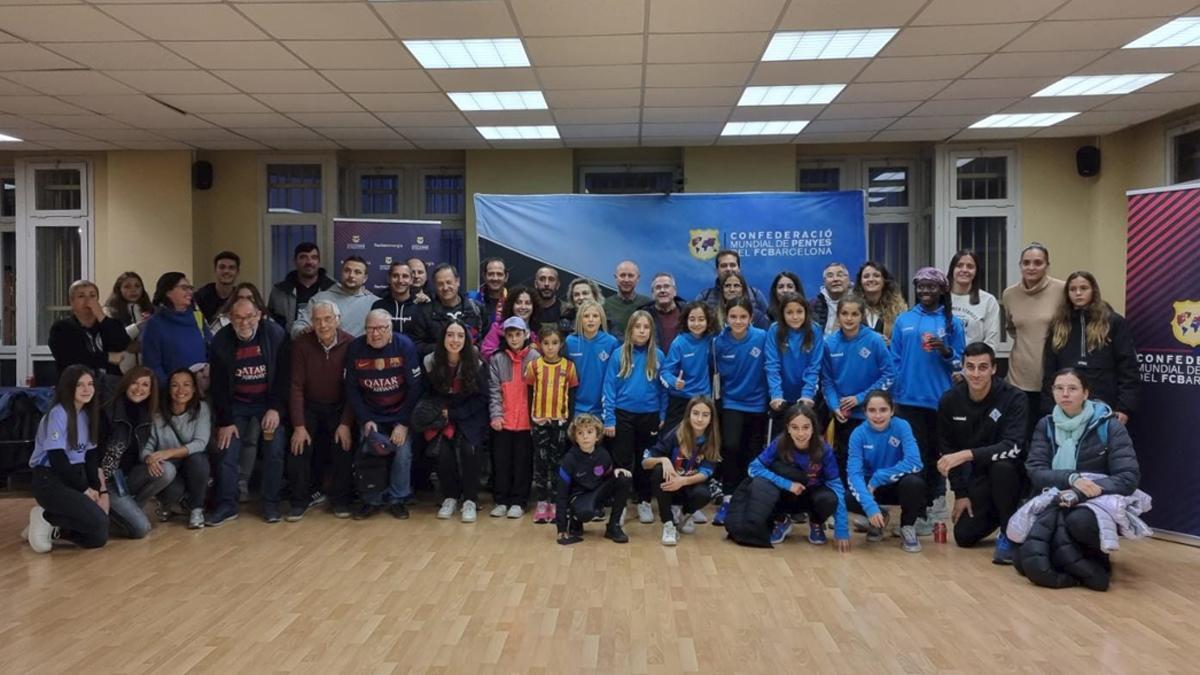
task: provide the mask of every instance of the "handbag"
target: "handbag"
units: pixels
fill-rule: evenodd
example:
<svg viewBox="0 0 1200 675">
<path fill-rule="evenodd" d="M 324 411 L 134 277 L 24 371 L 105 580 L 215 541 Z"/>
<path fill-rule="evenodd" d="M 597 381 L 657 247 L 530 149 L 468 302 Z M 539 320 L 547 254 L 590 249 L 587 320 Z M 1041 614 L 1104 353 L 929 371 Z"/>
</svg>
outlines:
<svg viewBox="0 0 1200 675">
<path fill-rule="evenodd" d="M 361 495 L 367 495 L 381 492 L 389 486 L 389 470 L 388 457 L 369 454 L 359 453 L 355 460 L 353 470 L 353 477 L 356 490 Z"/>
</svg>

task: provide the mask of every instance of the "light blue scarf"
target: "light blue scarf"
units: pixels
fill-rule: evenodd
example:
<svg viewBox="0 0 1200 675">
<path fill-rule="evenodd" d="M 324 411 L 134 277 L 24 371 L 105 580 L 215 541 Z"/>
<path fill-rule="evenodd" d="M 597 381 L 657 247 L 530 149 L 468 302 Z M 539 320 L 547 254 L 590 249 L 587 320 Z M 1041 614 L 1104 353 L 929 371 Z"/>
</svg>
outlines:
<svg viewBox="0 0 1200 675">
<path fill-rule="evenodd" d="M 1052 462 L 1052 469 L 1074 471 L 1077 467 L 1078 445 L 1095 413 L 1094 405 L 1090 400 L 1085 402 L 1081 412 L 1073 417 L 1068 417 L 1061 407 L 1056 405 L 1053 410 L 1052 417 L 1055 428 L 1055 439 L 1057 446 Z"/>
</svg>

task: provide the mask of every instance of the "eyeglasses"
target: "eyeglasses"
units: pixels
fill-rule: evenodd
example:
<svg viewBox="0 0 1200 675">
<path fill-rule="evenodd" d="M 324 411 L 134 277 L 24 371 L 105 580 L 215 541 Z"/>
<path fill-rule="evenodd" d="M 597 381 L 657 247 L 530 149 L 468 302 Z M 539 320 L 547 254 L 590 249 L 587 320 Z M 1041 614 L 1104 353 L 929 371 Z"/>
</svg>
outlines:
<svg viewBox="0 0 1200 675">
<path fill-rule="evenodd" d="M 381 326 L 366 326 L 366 332 L 382 332 L 390 330 L 392 326 L 386 325 Z"/>
</svg>

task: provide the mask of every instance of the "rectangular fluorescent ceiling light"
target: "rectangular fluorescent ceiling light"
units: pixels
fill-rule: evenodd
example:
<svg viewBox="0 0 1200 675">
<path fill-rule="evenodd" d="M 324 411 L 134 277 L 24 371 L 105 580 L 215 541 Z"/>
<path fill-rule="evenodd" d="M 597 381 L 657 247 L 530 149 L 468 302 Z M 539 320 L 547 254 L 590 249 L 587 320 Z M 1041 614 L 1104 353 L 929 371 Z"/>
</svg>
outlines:
<svg viewBox="0 0 1200 675">
<path fill-rule="evenodd" d="M 404 44 L 424 69 L 529 67 L 530 63 L 520 38 L 487 38 L 477 39 L 405 40 Z"/>
<path fill-rule="evenodd" d="M 763 121 L 741 122 L 730 122 L 726 124 L 721 133 L 722 136 L 778 135 L 795 135 L 802 131 L 808 123 L 807 119 L 796 121 Z"/>
<path fill-rule="evenodd" d="M 973 124 L 968 128 L 1012 128 L 1045 127 L 1054 125 L 1079 114 L 1078 112 L 1062 112 L 1060 113 L 995 114 Z"/>
<path fill-rule="evenodd" d="M 826 84 L 828 85 L 772 86 L 755 86 L 747 87 L 737 105 L 742 106 L 806 105 L 828 104 L 845 88 L 845 84 Z"/>
<path fill-rule="evenodd" d="M 0 142 L 20 142 L 22 139 L 10 136 L 0 133 Z"/>
<path fill-rule="evenodd" d="M 492 111 L 515 110 L 544 110 L 549 108 L 541 91 L 507 91 L 505 92 L 448 92 L 448 96 L 461 111 Z"/>
<path fill-rule="evenodd" d="M 1066 96 L 1087 96 L 1118 95 L 1132 92 L 1170 76 L 1173 73 L 1154 73 L 1148 74 L 1097 75 L 1093 76 L 1068 76 L 1033 94 L 1033 97 Z"/>
<path fill-rule="evenodd" d="M 864 58 L 872 58 L 896 35 L 899 29 L 886 28 L 882 29 L 857 29 L 822 31 L 781 32 L 774 34 L 761 60 L 768 61 Z"/>
<path fill-rule="evenodd" d="M 561 138 L 555 125 L 537 125 L 535 126 L 484 126 L 476 127 L 477 131 L 486 139 L 491 140 L 544 140 Z"/>
<path fill-rule="evenodd" d="M 1200 17 L 1180 17 L 1141 37 L 1125 45 L 1123 49 L 1154 48 L 1200 46 Z"/>
</svg>

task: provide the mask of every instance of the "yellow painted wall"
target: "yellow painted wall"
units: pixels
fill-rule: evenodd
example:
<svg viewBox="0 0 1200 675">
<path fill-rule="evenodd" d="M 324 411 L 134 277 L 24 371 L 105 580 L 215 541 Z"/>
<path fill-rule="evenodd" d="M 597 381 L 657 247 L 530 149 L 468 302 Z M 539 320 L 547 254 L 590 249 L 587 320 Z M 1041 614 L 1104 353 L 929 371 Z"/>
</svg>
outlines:
<svg viewBox="0 0 1200 675">
<path fill-rule="evenodd" d="M 685 190 L 691 193 L 745 191 L 793 191 L 796 185 L 796 151 L 793 145 L 752 145 L 748 146 L 717 146 L 684 148 L 683 153 L 684 172 L 686 181 Z"/>
<path fill-rule="evenodd" d="M 1033 240 L 1047 245 L 1051 255 L 1051 274 L 1062 279 L 1073 270 L 1092 267 L 1091 250 L 1089 242 L 1093 235 L 1092 195 L 1097 189 L 1098 177 L 1084 178 L 1077 174 L 1075 155 L 1078 148 L 1095 139 L 1068 138 L 1031 140 L 1020 144 L 1019 175 L 1021 206 L 1021 240 L 1015 244 L 1018 249 Z M 1015 269 L 1010 271 L 1010 281 L 1017 278 Z"/>
<path fill-rule="evenodd" d="M 109 288 L 118 275 L 127 270 L 137 270 L 150 290 L 161 273 L 178 270 L 192 274 L 193 259 L 191 169 L 191 151 L 120 151 L 108 153 L 105 163 L 97 162 L 95 176 L 97 218 L 95 232 L 96 280 L 102 288 Z"/>
<path fill-rule="evenodd" d="M 240 279 L 259 283 L 262 267 L 258 192 L 259 188 L 258 153 L 246 151 L 199 152 L 196 159 L 212 162 L 214 179 L 212 189 L 192 192 L 194 283 L 199 286 L 212 280 L 212 256 L 223 250 L 235 251 L 241 258 Z"/>
</svg>

